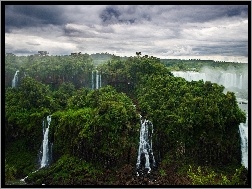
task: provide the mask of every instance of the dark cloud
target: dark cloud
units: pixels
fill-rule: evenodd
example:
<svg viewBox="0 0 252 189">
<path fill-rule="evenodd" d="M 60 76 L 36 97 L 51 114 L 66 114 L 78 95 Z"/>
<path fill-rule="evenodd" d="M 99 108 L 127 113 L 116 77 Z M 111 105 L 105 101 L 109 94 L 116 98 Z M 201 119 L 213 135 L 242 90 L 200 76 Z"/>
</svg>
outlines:
<svg viewBox="0 0 252 189">
<path fill-rule="evenodd" d="M 7 5 L 5 9 L 5 26 L 6 32 L 10 32 L 10 29 L 14 27 L 14 28 L 18 28 L 33 27 L 49 24 L 56 25 L 61 25 L 65 23 L 66 23 L 66 19 L 62 16 L 62 11 L 59 6 L 52 5 L 48 6 L 42 5 Z"/>
<path fill-rule="evenodd" d="M 82 32 L 79 30 L 75 28 L 71 27 L 67 26 L 69 27 L 65 26 L 64 25 L 63 30 L 65 35 L 70 36 L 77 36 L 81 35 Z"/>
<path fill-rule="evenodd" d="M 18 5 L 6 6 L 5 13 L 5 31 L 6 45 L 5 49 L 14 53 L 26 53 L 31 54 L 28 49 L 33 49 L 37 48 L 46 49 L 52 54 L 62 54 L 76 51 L 91 52 L 108 52 L 115 51 L 132 55 L 132 52 L 141 51 L 147 54 L 156 56 L 161 55 L 167 56 L 171 55 L 176 56 L 191 55 L 242 56 L 247 57 L 248 53 L 248 6 L 238 5 L 148 5 L 110 5 L 64 6 L 53 5 L 49 6 L 33 5 L 24 6 Z"/>
<path fill-rule="evenodd" d="M 128 23 L 130 24 L 137 23 L 143 21 L 151 21 L 151 17 L 148 13 L 148 6 L 144 6 L 141 8 L 138 6 L 124 6 L 110 5 L 112 6 L 108 6 L 102 10 L 99 16 L 103 23 L 106 24 Z"/>
<path fill-rule="evenodd" d="M 218 19 L 225 17 L 238 16 L 247 17 L 247 14 L 248 6 L 239 5 L 235 6 L 221 5 L 210 5 L 212 6 L 206 5 L 183 5 L 179 6 L 176 6 L 171 9 L 166 9 L 168 10 L 162 9 L 162 10 L 160 14 L 164 16 L 162 17 L 166 17 L 172 22 L 185 23 L 189 22 L 194 23 L 200 23 Z"/>
<path fill-rule="evenodd" d="M 248 6 L 241 5 L 243 6 L 228 6 L 227 9 L 227 16 L 238 16 L 247 17 L 248 15 Z"/>
<path fill-rule="evenodd" d="M 248 51 L 247 48 L 246 44 L 240 43 L 232 44 L 227 43 L 227 44 L 209 45 L 199 45 L 196 47 L 192 48 L 192 49 L 195 53 L 207 55 L 220 54 L 226 56 L 247 56 Z"/>
<path fill-rule="evenodd" d="M 100 17 L 104 23 L 111 24 L 111 23 L 115 23 L 119 21 L 119 17 L 121 14 L 117 7 L 115 6 L 109 6 L 107 7 L 101 12 Z"/>
</svg>

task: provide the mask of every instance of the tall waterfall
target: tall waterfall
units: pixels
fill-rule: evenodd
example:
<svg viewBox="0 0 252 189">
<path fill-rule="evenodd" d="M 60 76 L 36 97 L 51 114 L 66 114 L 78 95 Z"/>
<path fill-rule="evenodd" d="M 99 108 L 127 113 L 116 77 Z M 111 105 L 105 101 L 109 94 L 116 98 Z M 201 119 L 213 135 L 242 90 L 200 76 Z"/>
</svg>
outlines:
<svg viewBox="0 0 252 189">
<path fill-rule="evenodd" d="M 48 134 L 49 136 L 49 128 L 51 121 L 51 115 L 50 115 L 45 118 L 47 119 L 43 119 L 42 124 L 43 132 L 43 136 L 42 151 L 39 152 L 42 154 L 42 158 L 40 160 L 40 168 L 32 172 L 33 173 L 37 172 L 39 169 L 45 167 L 49 165 L 50 161 L 52 158 L 52 144 L 49 143 Z M 29 176 L 24 177 L 26 178 L 20 179 L 20 181 L 25 182 L 25 181 L 28 177 Z"/>
<path fill-rule="evenodd" d="M 100 88 L 99 87 L 99 74 L 97 69 L 96 71 L 96 89 Z"/>
<path fill-rule="evenodd" d="M 137 169 L 137 175 L 139 175 L 139 170 L 143 167 L 147 169 L 149 174 L 151 170 L 151 167 L 155 166 L 155 161 L 152 148 L 152 140 L 153 128 L 153 124 L 148 120 L 144 119 L 140 116 L 141 125 L 140 132 L 140 138 L 138 154 L 136 167 Z"/>
<path fill-rule="evenodd" d="M 94 88 L 94 75 L 93 77 L 94 71 L 92 71 L 91 79 L 92 91 Z"/>
<path fill-rule="evenodd" d="M 46 122 L 43 120 L 43 134 L 44 138 L 43 136 L 42 151 L 42 157 L 40 165 L 40 169 L 41 168 L 45 167 L 49 165 L 52 152 L 52 143 L 50 146 L 48 137 L 49 133 L 49 129 L 51 121 L 51 115 L 49 115 L 48 117 L 47 115 Z"/>
<path fill-rule="evenodd" d="M 92 84 L 92 89 L 97 89 L 101 88 L 101 75 L 97 69 L 96 71 L 92 71 L 92 77 L 91 75 L 92 78 L 92 82 L 91 80 Z"/>
<path fill-rule="evenodd" d="M 99 84 L 99 88 L 101 88 L 101 74 L 98 76 L 100 76 L 99 81 L 100 81 Z"/>
<path fill-rule="evenodd" d="M 18 75 L 19 71 L 18 69 L 15 73 L 15 74 L 12 81 L 12 88 L 15 88 L 17 85 L 18 79 Z"/>
<path fill-rule="evenodd" d="M 241 145 L 242 159 L 241 164 L 245 166 L 247 169 L 248 167 L 248 115 L 247 113 L 246 122 L 247 123 L 241 123 L 239 126 L 240 135 L 241 139 Z"/>
</svg>

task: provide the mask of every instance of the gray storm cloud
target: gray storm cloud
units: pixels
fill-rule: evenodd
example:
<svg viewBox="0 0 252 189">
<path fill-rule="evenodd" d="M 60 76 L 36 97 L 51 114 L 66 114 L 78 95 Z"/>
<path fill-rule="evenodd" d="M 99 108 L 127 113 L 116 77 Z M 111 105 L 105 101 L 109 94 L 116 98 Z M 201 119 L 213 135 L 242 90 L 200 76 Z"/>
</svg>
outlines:
<svg viewBox="0 0 252 189">
<path fill-rule="evenodd" d="M 164 56 L 168 58 L 174 56 L 197 56 L 228 57 L 246 61 L 248 53 L 248 5 L 242 5 L 155 5 L 66 5 L 55 5 L 51 6 L 41 5 L 9 5 L 5 7 L 5 27 L 6 51 L 11 52 L 23 52 L 18 55 L 27 54 L 31 54 L 29 49 L 32 45 L 36 50 L 46 50 L 53 54 L 71 53 L 72 51 L 95 52 L 114 52 L 114 49 L 123 49 L 123 54 L 118 55 L 134 55 L 136 51 L 141 51 L 145 54 L 150 54 L 156 56 Z"/>
</svg>

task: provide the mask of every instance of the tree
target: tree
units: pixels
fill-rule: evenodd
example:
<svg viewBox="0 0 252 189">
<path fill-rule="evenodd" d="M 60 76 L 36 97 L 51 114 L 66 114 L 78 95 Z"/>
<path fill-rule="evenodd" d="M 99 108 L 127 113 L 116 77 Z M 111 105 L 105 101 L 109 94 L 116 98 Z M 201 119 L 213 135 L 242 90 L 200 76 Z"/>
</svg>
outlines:
<svg viewBox="0 0 252 189">
<path fill-rule="evenodd" d="M 246 120 L 245 114 L 239 108 L 235 98 L 234 94 L 229 92 L 225 95 L 223 92 L 224 87 L 208 82 L 199 81 L 188 82 L 183 79 L 170 76 L 151 75 L 143 77 L 137 91 L 140 109 L 145 112 L 146 116 L 152 121 L 156 131 L 153 143 L 158 150 L 157 154 L 161 153 L 161 158 L 168 153 L 179 154 L 185 157 L 189 157 L 194 161 L 203 165 L 216 165 L 216 162 L 225 165 L 232 163 L 239 163 L 240 155 L 240 142 L 238 131 L 238 125 Z M 231 135 L 232 141 L 228 140 Z"/>
</svg>

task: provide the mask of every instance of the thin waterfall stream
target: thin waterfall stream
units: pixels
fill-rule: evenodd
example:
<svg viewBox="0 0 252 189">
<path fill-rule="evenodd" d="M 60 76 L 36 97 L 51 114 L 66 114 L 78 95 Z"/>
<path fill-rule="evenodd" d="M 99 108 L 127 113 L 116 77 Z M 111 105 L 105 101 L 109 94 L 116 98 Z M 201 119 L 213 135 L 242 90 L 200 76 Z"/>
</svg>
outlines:
<svg viewBox="0 0 252 189">
<path fill-rule="evenodd" d="M 43 119 L 43 134 L 44 138 L 43 136 L 42 152 L 42 157 L 40 165 L 40 169 L 41 168 L 48 166 L 50 162 L 50 158 L 51 150 L 48 137 L 49 135 L 49 129 L 51 121 L 51 115 L 50 115 L 46 117 L 47 124 L 47 128 L 46 125 Z"/>
<path fill-rule="evenodd" d="M 14 75 L 12 82 L 12 88 L 13 88 L 17 87 L 18 77 L 19 70 L 17 70 Z"/>
<path fill-rule="evenodd" d="M 153 126 L 152 122 L 146 119 L 142 118 L 141 114 L 140 116 L 140 120 L 141 124 L 140 132 L 139 147 L 137 161 L 136 167 L 137 171 L 137 175 L 138 177 L 141 170 L 142 169 L 148 169 L 148 172 L 146 173 L 150 173 L 151 169 L 151 167 L 154 167 L 155 165 L 155 159 L 153 153 L 152 146 L 152 142 Z"/>
<path fill-rule="evenodd" d="M 239 125 L 239 129 L 241 140 L 241 146 L 242 158 L 241 163 L 244 167 L 248 169 L 248 115 L 247 113 L 246 119 L 246 123 L 242 123 Z"/>
<path fill-rule="evenodd" d="M 91 86 L 92 90 L 101 88 L 101 72 L 100 74 L 98 70 L 94 71 L 92 71 L 91 79 L 92 81 L 91 82 Z"/>
<path fill-rule="evenodd" d="M 40 167 L 36 170 L 31 173 L 33 173 L 37 172 L 40 169 L 44 167 L 46 167 L 50 165 L 50 162 L 52 158 L 52 146 L 53 144 L 49 142 L 49 129 L 51 121 L 51 115 L 48 115 L 47 117 L 42 120 L 43 139 L 42 142 L 42 150 L 40 152 L 40 156 L 41 154 L 42 158 L 40 158 Z M 29 177 L 27 175 L 26 177 L 20 180 L 21 181 L 25 182 L 25 179 Z"/>
</svg>

